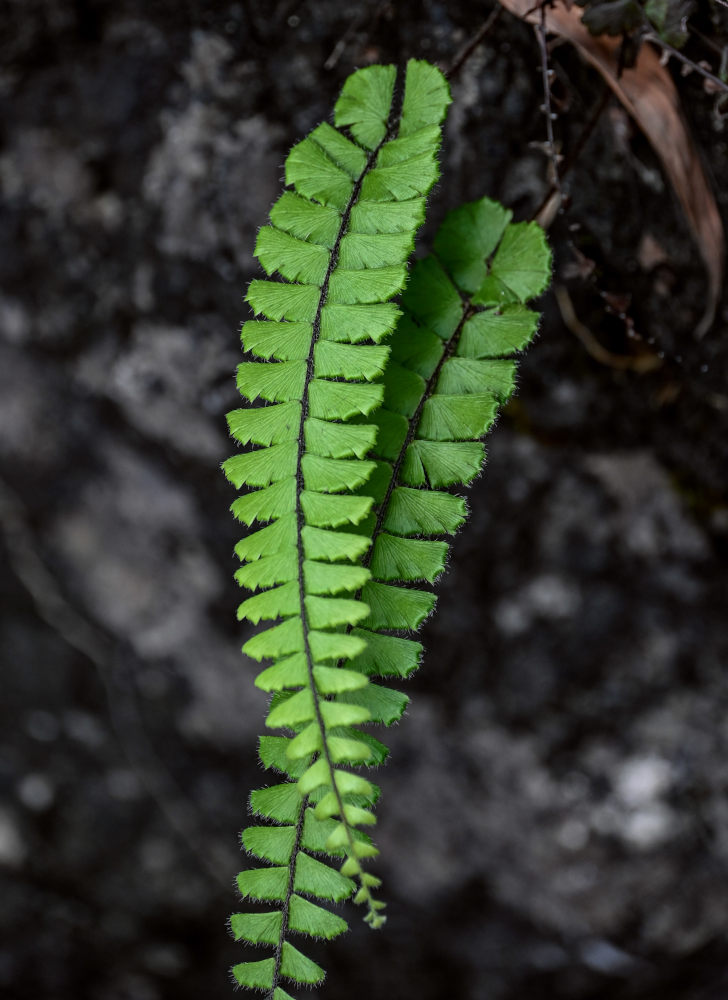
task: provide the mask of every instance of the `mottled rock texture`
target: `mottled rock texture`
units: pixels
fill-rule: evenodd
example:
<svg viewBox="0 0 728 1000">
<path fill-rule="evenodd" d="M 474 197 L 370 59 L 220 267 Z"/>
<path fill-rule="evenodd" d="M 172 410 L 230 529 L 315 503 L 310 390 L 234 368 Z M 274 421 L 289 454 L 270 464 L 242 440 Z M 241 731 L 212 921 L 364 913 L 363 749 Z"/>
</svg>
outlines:
<svg viewBox="0 0 728 1000">
<path fill-rule="evenodd" d="M 279 188 L 288 146 L 326 115 L 344 78 L 356 66 L 417 56 L 449 62 L 488 12 L 471 3 L 221 2 L 217 0 L 6 0 L 0 6 L 0 484 L 2 593 L 0 736 L 0 993 L 12 1000 L 216 1000 L 232 995 L 226 972 L 241 952 L 225 935 L 248 790 L 261 780 L 254 753 L 265 701 L 252 687 L 253 665 L 240 657 L 232 549 L 238 534 L 219 464 L 230 452 L 223 414 L 236 403 L 233 376 L 255 234 Z M 379 833 L 390 920 L 374 935 L 351 913 L 353 933 L 319 952 L 331 978 L 314 996 L 403 1000 L 723 1000 L 728 994 L 728 618 L 727 302 L 701 343 L 692 336 L 706 292 L 698 254 L 653 153 L 616 104 L 609 105 L 569 178 L 572 208 L 553 228 L 557 284 L 568 287 L 581 320 L 612 353 L 634 348 L 598 292 L 631 293 L 638 351 L 665 353 L 661 365 L 645 375 L 600 364 L 565 326 L 550 295 L 540 338 L 524 361 L 519 391 L 491 438 L 488 469 L 470 493 L 471 523 L 457 540 L 436 615 L 425 629 L 428 657 L 411 687 L 412 709 L 391 736 L 392 765 L 383 772 Z M 439 187 L 424 241 L 449 207 L 487 192 L 528 218 L 548 188 L 538 57 L 532 31 L 504 15 L 457 77 Z M 568 153 L 602 92 L 598 78 L 564 45 L 552 54 L 564 107 L 555 128 Z M 717 133 L 699 80 L 674 74 L 712 176 L 728 178 L 727 133 Z M 575 277 L 570 238 L 598 265 L 592 281 Z M 725 218 L 728 186 L 717 194 Z"/>
</svg>

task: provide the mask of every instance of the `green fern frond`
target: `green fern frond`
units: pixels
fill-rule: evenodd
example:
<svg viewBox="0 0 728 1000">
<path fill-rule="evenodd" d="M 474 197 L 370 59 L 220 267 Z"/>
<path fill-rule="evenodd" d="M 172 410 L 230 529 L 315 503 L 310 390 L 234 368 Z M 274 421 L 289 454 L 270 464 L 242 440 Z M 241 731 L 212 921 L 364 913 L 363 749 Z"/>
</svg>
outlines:
<svg viewBox="0 0 728 1000">
<path fill-rule="evenodd" d="M 240 874 L 239 887 L 245 898 L 274 905 L 264 913 L 235 914 L 230 924 L 236 936 L 253 944 L 274 945 L 273 957 L 237 965 L 233 974 L 240 985 L 266 990 L 270 1000 L 287 997 L 280 980 L 312 985 L 324 972 L 288 942 L 291 930 L 327 938 L 344 929 L 344 923 L 307 897 L 336 902 L 358 889 L 354 898 L 368 906 L 367 920 L 377 926 L 382 905 L 371 896 L 379 880 L 363 870 L 362 861 L 378 852 L 359 828 L 372 824 L 376 787 L 346 767 L 382 759 L 381 743 L 356 728 L 377 718 L 375 701 L 367 705 L 368 676 L 343 665 L 364 654 L 366 643 L 352 631 L 373 613 L 360 594 L 372 575 L 363 562 L 370 543 L 357 529 L 372 511 L 374 496 L 367 487 L 377 462 L 365 457 L 375 444 L 377 428 L 370 418 L 382 402 L 389 347 L 382 343 L 393 331 L 401 311 L 389 300 L 404 288 L 415 233 L 424 218 L 425 197 L 437 178 L 441 123 L 450 100 L 445 78 L 429 63 L 408 62 L 401 113 L 393 111 L 395 66 L 371 66 L 349 77 L 334 110 L 335 128 L 324 122 L 293 148 L 286 161 L 287 190 L 270 210 L 271 225 L 260 230 L 255 253 L 267 274 L 278 278 L 251 281 L 246 298 L 259 319 L 243 324 L 243 346 L 256 359 L 239 365 L 236 385 L 250 405 L 228 415 L 231 434 L 242 444 L 255 446 L 223 463 L 232 484 L 250 488 L 233 503 L 233 514 L 247 526 L 261 525 L 235 549 L 243 564 L 236 579 L 254 594 L 242 602 L 237 615 L 253 623 L 276 622 L 246 642 L 243 651 L 253 659 L 274 661 L 256 678 L 258 686 L 273 693 L 266 725 L 293 733 L 261 741 L 260 760 L 286 776 L 282 784 L 253 793 L 250 806 L 266 823 L 244 830 L 243 843 L 268 866 Z M 315 851 L 344 862 L 340 873 L 312 856 Z"/>
<path fill-rule="evenodd" d="M 359 528 L 373 542 L 362 562 L 372 573 L 360 592 L 370 614 L 351 633 L 367 645 L 347 666 L 370 677 L 407 677 L 419 663 L 421 644 L 399 634 L 416 632 L 435 606 L 436 595 L 418 585 L 433 584 L 444 569 L 449 547 L 446 537 L 455 534 L 466 518 L 465 501 L 449 489 L 470 483 L 481 471 L 485 456 L 483 439 L 515 385 L 516 355 L 533 337 L 540 317 L 524 304 L 546 289 L 552 260 L 542 230 L 534 223 L 510 224 L 511 213 L 486 197 L 452 211 L 436 235 L 433 255 L 417 262 L 402 301 L 403 313 L 391 342 L 391 359 L 384 376 L 384 404 L 372 417 L 379 430 L 373 454 L 379 464 L 367 487 L 378 484 L 373 511 Z M 374 683 L 345 695 L 348 702 L 367 708 L 374 719 L 387 723 L 398 717 L 407 700 L 397 692 Z"/>
</svg>

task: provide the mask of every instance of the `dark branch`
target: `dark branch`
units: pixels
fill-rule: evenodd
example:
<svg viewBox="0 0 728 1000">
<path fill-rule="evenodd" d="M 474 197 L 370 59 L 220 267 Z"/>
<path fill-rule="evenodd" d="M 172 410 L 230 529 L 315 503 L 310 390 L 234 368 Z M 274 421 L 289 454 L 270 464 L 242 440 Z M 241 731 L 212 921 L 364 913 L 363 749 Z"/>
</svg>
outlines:
<svg viewBox="0 0 728 1000">
<path fill-rule="evenodd" d="M 444 72 L 446 79 L 450 80 L 454 78 L 471 56 L 475 50 L 482 42 L 497 22 L 502 12 L 503 8 L 498 5 L 491 13 L 472 38 L 455 58 L 449 69 Z"/>
</svg>

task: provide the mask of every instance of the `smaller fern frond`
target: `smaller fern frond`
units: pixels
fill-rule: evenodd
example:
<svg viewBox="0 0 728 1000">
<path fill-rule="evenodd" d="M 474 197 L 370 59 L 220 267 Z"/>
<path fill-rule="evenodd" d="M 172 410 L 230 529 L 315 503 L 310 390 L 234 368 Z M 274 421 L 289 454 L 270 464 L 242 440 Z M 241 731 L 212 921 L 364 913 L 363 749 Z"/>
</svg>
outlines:
<svg viewBox="0 0 728 1000">
<path fill-rule="evenodd" d="M 528 344 L 537 329 L 538 317 L 525 303 L 546 289 L 552 260 L 542 230 L 534 223 L 510 223 L 511 213 L 486 197 L 450 212 L 435 238 L 434 253 L 416 264 L 402 302 L 404 312 L 391 341 L 391 359 L 384 376 L 384 404 L 372 417 L 379 430 L 373 452 L 378 464 L 367 488 L 377 483 L 374 508 L 360 529 L 374 539 L 363 563 L 372 573 L 360 592 L 370 614 L 350 633 L 366 642 L 366 648 L 347 665 L 371 677 L 406 677 L 418 666 L 421 644 L 401 634 L 416 632 L 435 606 L 435 594 L 421 584 L 433 584 L 444 569 L 449 547 L 446 537 L 455 534 L 466 518 L 465 501 L 450 489 L 469 484 L 481 471 L 485 456 L 483 438 L 515 386 L 516 354 Z M 351 703 L 364 705 L 384 723 L 393 720 L 406 700 L 397 692 L 376 683 L 346 696 Z"/>
<path fill-rule="evenodd" d="M 269 279 L 252 280 L 246 297 L 258 319 L 243 324 L 242 341 L 253 359 L 238 366 L 237 386 L 249 405 L 228 415 L 231 434 L 248 449 L 223 463 L 224 472 L 235 486 L 249 489 L 232 504 L 235 516 L 254 530 L 235 547 L 242 564 L 235 577 L 251 593 L 238 608 L 238 618 L 273 624 L 247 641 L 242 650 L 255 661 L 271 661 L 255 682 L 273 695 L 265 725 L 288 733 L 261 743 L 261 761 L 285 775 L 282 784 L 252 794 L 251 808 L 264 822 L 243 832 L 244 846 L 268 866 L 241 874 L 239 884 L 243 897 L 275 904 L 269 912 L 235 915 L 233 931 L 248 942 L 275 945 L 272 958 L 238 964 L 233 971 L 239 984 L 267 990 L 270 1000 L 286 997 L 281 980 L 310 985 L 321 980 L 323 971 L 289 944 L 291 930 L 326 937 L 334 926 L 318 904 L 305 905 L 305 895 L 335 902 L 356 890 L 355 901 L 366 904 L 369 923 L 380 924 L 382 904 L 371 895 L 379 880 L 363 870 L 363 860 L 379 853 L 361 829 L 374 823 L 375 786 L 347 768 L 381 759 L 382 745 L 357 727 L 374 719 L 364 700 L 351 699 L 369 685 L 369 678 L 345 665 L 365 651 L 365 642 L 351 631 L 371 613 L 361 594 L 372 573 L 362 562 L 371 542 L 358 529 L 375 502 L 367 487 L 377 464 L 368 457 L 378 431 L 370 416 L 382 402 L 389 347 L 385 343 L 401 312 L 390 300 L 404 287 L 416 230 L 424 218 L 425 197 L 437 178 L 441 124 L 450 100 L 447 84 L 437 68 L 413 59 L 408 64 L 400 113 L 394 109 L 395 66 L 371 66 L 349 77 L 335 108 L 334 127 L 324 122 L 292 149 L 286 161 L 287 190 L 270 210 L 271 224 L 260 229 L 255 252 Z M 340 873 L 311 855 L 316 851 L 343 862 Z"/>
</svg>

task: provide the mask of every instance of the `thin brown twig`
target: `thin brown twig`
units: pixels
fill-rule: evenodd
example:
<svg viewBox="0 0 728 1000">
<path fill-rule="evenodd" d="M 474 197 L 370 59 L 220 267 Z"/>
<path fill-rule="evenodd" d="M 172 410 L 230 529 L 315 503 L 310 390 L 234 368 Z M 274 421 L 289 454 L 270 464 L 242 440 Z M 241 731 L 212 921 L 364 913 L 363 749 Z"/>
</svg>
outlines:
<svg viewBox="0 0 728 1000">
<path fill-rule="evenodd" d="M 478 46 L 484 39 L 498 20 L 503 10 L 502 6 L 497 6 L 491 13 L 472 38 L 455 58 L 450 68 L 444 74 L 447 80 L 451 80 L 456 75 Z"/>
<path fill-rule="evenodd" d="M 701 75 L 708 80 L 721 91 L 728 93 L 728 84 L 708 70 L 696 63 L 680 51 L 661 39 L 659 36 L 650 33 L 644 36 L 646 40 L 651 42 L 678 59 L 691 69 Z"/>
<path fill-rule="evenodd" d="M 325 70 L 330 70 L 334 68 L 339 60 L 345 49 L 348 42 L 360 26 L 364 18 L 364 13 L 360 10 L 352 19 L 344 33 L 340 36 L 323 65 Z"/>
<path fill-rule="evenodd" d="M 689 33 L 698 39 L 709 48 L 713 50 L 717 55 L 722 56 L 724 51 L 724 48 L 720 46 L 714 41 L 692 25 L 687 22 L 686 27 Z"/>
<path fill-rule="evenodd" d="M 664 363 L 658 355 L 647 352 L 629 355 L 616 354 L 603 346 L 588 327 L 577 316 L 570 295 L 564 286 L 556 284 L 553 288 L 554 295 L 565 326 L 579 339 L 589 354 L 601 364 L 619 370 L 631 370 L 643 375 L 655 370 Z"/>
<path fill-rule="evenodd" d="M 573 148 L 559 166 L 558 174 L 559 180 L 563 179 L 574 167 L 586 144 L 593 132 L 609 102 L 611 95 L 609 88 L 605 85 L 602 91 L 601 97 L 590 117 L 584 126 Z M 538 218 L 548 203 L 560 191 L 553 183 L 549 188 L 538 207 L 530 218 L 534 219 Z"/>
<path fill-rule="evenodd" d="M 546 21 L 545 8 L 546 4 L 545 0 L 540 4 L 540 20 L 535 29 L 539 45 L 544 93 L 544 102 L 543 109 L 546 115 L 547 129 L 547 142 L 548 154 L 552 164 L 554 178 L 553 182 L 559 201 L 558 212 L 563 211 L 563 192 L 560 182 L 560 158 L 556 151 L 554 137 L 550 79 L 553 72 L 549 67 L 548 52 L 546 38 Z"/>
</svg>

